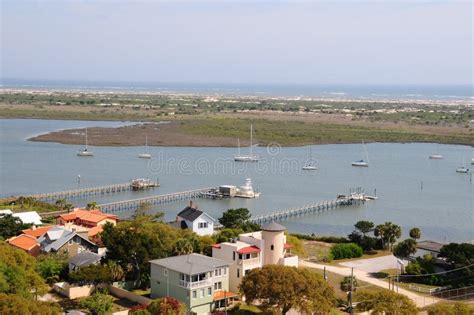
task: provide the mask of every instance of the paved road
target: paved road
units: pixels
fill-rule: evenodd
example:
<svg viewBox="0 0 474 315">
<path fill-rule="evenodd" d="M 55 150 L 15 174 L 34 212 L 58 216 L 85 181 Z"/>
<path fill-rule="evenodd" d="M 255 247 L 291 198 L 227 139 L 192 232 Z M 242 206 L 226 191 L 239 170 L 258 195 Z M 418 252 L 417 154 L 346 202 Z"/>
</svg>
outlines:
<svg viewBox="0 0 474 315">
<path fill-rule="evenodd" d="M 430 305 L 439 302 L 440 300 L 436 298 L 432 297 L 425 297 L 404 289 L 398 287 L 398 293 L 402 294 L 408 297 L 414 301 L 418 307 L 422 307 Z M 328 266 L 321 264 L 317 264 L 301 260 L 299 262 L 299 266 L 320 269 L 324 269 L 325 266 L 327 271 L 346 276 L 349 276 L 351 273 L 351 268 L 347 267 Z M 388 289 L 388 283 L 382 280 L 371 277 L 369 272 L 361 270 L 354 268 L 354 276 L 359 280 L 384 288 Z"/>
<path fill-rule="evenodd" d="M 368 272 L 377 272 L 388 269 L 393 269 L 397 268 L 397 258 L 392 255 L 387 255 L 381 257 L 365 259 L 356 260 L 340 263 L 338 264 L 347 267 L 352 267 L 356 269 Z"/>
</svg>

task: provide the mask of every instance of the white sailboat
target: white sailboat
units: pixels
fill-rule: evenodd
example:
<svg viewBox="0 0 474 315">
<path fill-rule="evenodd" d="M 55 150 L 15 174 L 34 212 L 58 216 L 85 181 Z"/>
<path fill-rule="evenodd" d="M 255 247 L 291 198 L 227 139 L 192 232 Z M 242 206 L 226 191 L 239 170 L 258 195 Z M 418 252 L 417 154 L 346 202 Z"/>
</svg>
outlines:
<svg viewBox="0 0 474 315">
<path fill-rule="evenodd" d="M 440 153 L 439 155 L 439 145 L 438 143 L 437 149 L 437 153 L 435 154 L 430 155 L 429 158 L 430 159 L 443 159 L 443 157 Z"/>
<path fill-rule="evenodd" d="M 310 157 L 308 162 L 304 167 L 303 165 L 302 170 L 316 170 L 318 169 L 316 165 L 314 164 L 313 163 L 312 154 L 312 150 L 310 147 Z"/>
<path fill-rule="evenodd" d="M 458 173 L 469 173 L 469 169 L 465 167 L 465 162 L 463 157 L 463 166 L 457 168 L 456 171 Z"/>
<path fill-rule="evenodd" d="M 93 152 L 88 150 L 88 139 L 87 128 L 85 128 L 85 148 L 77 153 L 77 156 L 86 157 L 90 157 L 94 155 L 94 153 Z"/>
<path fill-rule="evenodd" d="M 474 165 L 474 158 L 472 158 L 471 161 L 471 165 Z"/>
<path fill-rule="evenodd" d="M 361 167 L 369 167 L 368 162 L 365 162 L 362 158 L 362 160 L 360 160 L 352 162 L 352 166 Z M 362 143 L 364 151 L 367 161 L 368 161 L 368 156 L 364 141 L 362 141 Z"/>
<path fill-rule="evenodd" d="M 234 156 L 234 161 L 239 162 L 256 162 L 260 159 L 259 158 L 258 156 L 253 154 L 253 143 L 252 145 L 253 139 L 253 125 L 251 125 L 250 130 L 250 154 L 248 155 L 241 155 L 240 150 L 240 141 L 238 138 L 238 155 Z"/>
<path fill-rule="evenodd" d="M 145 148 L 145 152 L 138 155 L 139 158 L 148 159 L 150 159 L 152 154 L 148 153 L 147 142 L 147 137 L 146 135 Z"/>
</svg>

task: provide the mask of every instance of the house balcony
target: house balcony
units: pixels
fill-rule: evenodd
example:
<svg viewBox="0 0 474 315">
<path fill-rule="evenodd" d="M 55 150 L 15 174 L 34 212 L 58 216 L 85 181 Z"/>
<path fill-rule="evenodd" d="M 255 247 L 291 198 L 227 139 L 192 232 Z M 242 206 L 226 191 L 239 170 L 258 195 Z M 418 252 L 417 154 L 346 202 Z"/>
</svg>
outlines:
<svg viewBox="0 0 474 315">
<path fill-rule="evenodd" d="M 179 286 L 188 289 L 193 289 L 206 286 L 210 286 L 213 285 L 213 281 L 210 279 L 205 279 L 200 281 L 194 282 L 189 282 L 182 280 L 179 281 Z"/>
<path fill-rule="evenodd" d="M 254 257 L 256 258 L 243 259 L 238 261 L 238 265 L 243 265 L 247 266 L 254 265 L 260 265 L 261 263 L 261 258 L 259 257 Z"/>
</svg>

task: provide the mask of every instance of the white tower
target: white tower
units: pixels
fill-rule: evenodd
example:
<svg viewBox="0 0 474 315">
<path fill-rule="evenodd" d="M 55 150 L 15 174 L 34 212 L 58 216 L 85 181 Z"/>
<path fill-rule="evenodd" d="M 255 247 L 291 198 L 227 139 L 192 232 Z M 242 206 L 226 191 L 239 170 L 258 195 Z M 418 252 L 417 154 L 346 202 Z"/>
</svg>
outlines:
<svg viewBox="0 0 474 315">
<path fill-rule="evenodd" d="M 278 264 L 280 259 L 284 257 L 284 246 L 286 238 L 284 233 L 287 229 L 283 226 L 275 222 L 272 222 L 262 227 L 262 238 L 264 241 L 264 265 L 273 264 Z"/>
</svg>

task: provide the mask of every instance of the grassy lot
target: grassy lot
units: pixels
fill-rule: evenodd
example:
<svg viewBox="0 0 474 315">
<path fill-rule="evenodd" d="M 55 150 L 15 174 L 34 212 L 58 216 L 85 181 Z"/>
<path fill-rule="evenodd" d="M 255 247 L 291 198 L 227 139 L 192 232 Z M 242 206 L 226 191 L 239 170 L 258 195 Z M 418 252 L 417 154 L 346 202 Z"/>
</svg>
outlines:
<svg viewBox="0 0 474 315">
<path fill-rule="evenodd" d="M 341 263 L 351 261 L 357 260 L 375 258 L 389 255 L 393 254 L 388 250 L 374 250 L 370 252 L 366 252 L 360 257 L 356 258 L 346 259 L 332 260 L 329 264 L 337 266 L 338 265 Z"/>
<path fill-rule="evenodd" d="M 399 283 L 400 288 L 403 288 L 417 293 L 421 295 L 432 296 L 428 293 L 420 292 L 416 290 L 412 289 L 410 289 L 410 284 L 422 289 L 432 289 L 437 288 L 440 286 L 436 286 L 418 283 L 405 281 Z M 394 276 L 398 273 L 396 269 L 385 269 L 387 270 L 382 270 L 375 275 L 375 277 L 382 279 L 388 283 L 389 279 L 384 279 L 390 276 Z"/>
<path fill-rule="evenodd" d="M 14 212 L 18 212 L 35 211 L 39 213 L 45 213 L 57 211 L 60 211 L 61 209 L 59 206 L 40 201 L 36 200 L 28 200 L 25 202 L 21 202 L 14 198 L 6 198 L 1 200 L 0 201 L 0 209 L 9 209 Z"/>
<path fill-rule="evenodd" d="M 315 241 L 303 241 L 303 246 L 307 254 L 307 258 L 313 261 L 320 262 L 327 262 L 331 261 L 330 248 L 331 248 L 333 244 L 323 242 Z"/>
</svg>

